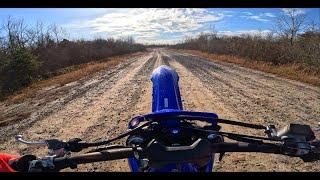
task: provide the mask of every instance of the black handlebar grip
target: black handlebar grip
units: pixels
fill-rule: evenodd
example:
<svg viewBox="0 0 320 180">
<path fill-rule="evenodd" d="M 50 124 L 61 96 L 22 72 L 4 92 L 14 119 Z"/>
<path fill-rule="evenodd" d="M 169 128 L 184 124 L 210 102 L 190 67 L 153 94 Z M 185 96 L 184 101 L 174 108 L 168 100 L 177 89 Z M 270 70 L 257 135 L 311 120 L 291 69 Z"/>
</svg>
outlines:
<svg viewBox="0 0 320 180">
<path fill-rule="evenodd" d="M 29 168 L 30 162 L 37 159 L 38 158 L 34 155 L 26 154 L 28 155 L 24 155 L 17 159 L 13 161 L 10 165 L 12 168 L 19 172 L 28 172 Z"/>
</svg>

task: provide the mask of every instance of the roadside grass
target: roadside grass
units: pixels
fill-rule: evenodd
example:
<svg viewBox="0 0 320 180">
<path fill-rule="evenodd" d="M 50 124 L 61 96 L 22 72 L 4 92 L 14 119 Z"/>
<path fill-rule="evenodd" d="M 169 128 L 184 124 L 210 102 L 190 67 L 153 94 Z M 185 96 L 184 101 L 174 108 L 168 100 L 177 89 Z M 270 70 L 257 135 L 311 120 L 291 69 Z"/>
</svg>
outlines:
<svg viewBox="0 0 320 180">
<path fill-rule="evenodd" d="M 47 79 L 42 80 L 35 82 L 29 86 L 18 91 L 4 98 L 12 103 L 17 103 L 22 101 L 27 98 L 32 96 L 38 91 L 46 87 L 55 86 L 62 86 L 71 82 L 73 82 L 91 74 L 109 68 L 113 67 L 125 60 L 132 57 L 141 55 L 143 52 L 137 52 L 137 53 L 125 55 L 106 58 L 99 61 L 92 61 L 88 63 L 83 64 L 62 69 L 54 76 Z"/>
<path fill-rule="evenodd" d="M 254 61 L 239 57 L 235 56 L 227 55 L 220 55 L 212 54 L 195 50 L 179 50 L 177 51 L 188 53 L 209 59 L 210 60 L 215 61 L 226 62 L 236 64 L 245 67 L 262 71 L 263 72 L 271 73 L 279 76 L 282 77 L 294 80 L 317 86 L 320 86 L 320 72 L 312 71 L 311 71 L 302 65 L 300 64 L 289 64 L 276 66 L 266 62 L 262 61 Z"/>
</svg>

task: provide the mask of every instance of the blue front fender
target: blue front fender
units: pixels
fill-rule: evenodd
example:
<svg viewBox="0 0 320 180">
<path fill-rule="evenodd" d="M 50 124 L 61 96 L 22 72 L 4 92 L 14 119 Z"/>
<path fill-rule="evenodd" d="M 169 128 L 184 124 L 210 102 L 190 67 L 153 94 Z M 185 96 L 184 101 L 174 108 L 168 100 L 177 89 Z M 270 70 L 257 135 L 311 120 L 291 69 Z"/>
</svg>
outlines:
<svg viewBox="0 0 320 180">
<path fill-rule="evenodd" d="M 179 78 L 178 74 L 172 69 L 168 66 L 162 65 L 153 71 L 151 78 L 152 84 L 153 82 L 152 104 L 152 112 L 156 112 L 165 109 L 173 109 L 182 110 L 183 108 L 178 84 Z"/>
</svg>

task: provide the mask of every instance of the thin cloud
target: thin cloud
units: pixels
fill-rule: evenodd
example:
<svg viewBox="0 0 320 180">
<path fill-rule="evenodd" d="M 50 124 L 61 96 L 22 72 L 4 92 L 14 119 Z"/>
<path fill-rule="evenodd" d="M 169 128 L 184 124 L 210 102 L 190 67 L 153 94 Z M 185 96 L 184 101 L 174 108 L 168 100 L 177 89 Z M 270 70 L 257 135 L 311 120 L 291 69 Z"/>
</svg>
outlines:
<svg viewBox="0 0 320 180">
<path fill-rule="evenodd" d="M 252 16 L 254 14 L 250 12 L 241 12 L 247 16 Z"/>
<path fill-rule="evenodd" d="M 277 17 L 272 13 L 263 13 L 264 16 L 274 18 L 272 17 Z"/>
<path fill-rule="evenodd" d="M 306 14 L 306 10 L 305 9 L 297 8 L 284 8 L 280 9 L 282 10 L 284 14 L 289 15 L 289 13 L 291 10 L 295 10 L 295 14 L 293 15 L 297 15 Z"/>
<path fill-rule="evenodd" d="M 251 19 L 253 20 L 266 22 L 270 20 L 266 19 L 265 19 L 260 16 L 256 15 L 252 15 L 254 16 L 250 16 L 246 18 Z"/>
<path fill-rule="evenodd" d="M 143 42 L 154 41 L 156 37 L 162 34 L 167 33 L 172 34 L 179 33 L 183 33 L 195 31 L 205 26 L 205 24 L 219 21 L 224 18 L 224 13 L 215 13 L 206 9 L 126 9 L 126 10 L 109 13 L 107 13 L 100 17 L 84 22 L 78 22 L 71 25 L 74 28 L 90 28 L 92 32 L 97 33 L 105 33 L 110 36 L 111 35 L 116 37 L 129 35 L 135 37 L 138 41 Z"/>
<path fill-rule="evenodd" d="M 243 15 L 239 16 L 247 19 L 263 22 L 267 22 L 271 20 L 269 19 L 272 18 L 277 17 L 274 14 L 269 12 L 265 13 L 254 14 L 250 12 L 243 12 L 241 13 L 245 15 Z"/>
</svg>

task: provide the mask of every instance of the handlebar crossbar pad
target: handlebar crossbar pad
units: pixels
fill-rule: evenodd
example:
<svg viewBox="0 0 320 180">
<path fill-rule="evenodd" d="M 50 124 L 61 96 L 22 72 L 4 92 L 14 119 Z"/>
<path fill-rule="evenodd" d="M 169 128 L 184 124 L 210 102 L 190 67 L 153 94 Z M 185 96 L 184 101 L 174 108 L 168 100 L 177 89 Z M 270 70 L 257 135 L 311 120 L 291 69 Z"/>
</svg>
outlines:
<svg viewBox="0 0 320 180">
<path fill-rule="evenodd" d="M 249 143 L 212 143 L 205 139 L 199 139 L 189 146 L 171 146 L 167 147 L 155 141 L 151 141 L 148 145 L 146 150 L 144 156 L 148 157 L 149 161 L 153 167 L 160 167 L 166 164 L 171 163 L 191 162 L 199 164 L 199 165 L 207 163 L 208 157 L 212 155 L 212 153 L 237 152 L 257 152 L 266 153 L 281 154 L 280 146 L 279 145 L 264 143 L 265 144 Z"/>
<path fill-rule="evenodd" d="M 199 139 L 192 144 L 193 145 L 187 146 L 172 146 L 168 147 L 161 144 L 155 141 L 151 141 L 148 146 L 146 150 L 144 155 L 148 158 L 151 166 L 156 167 L 160 167 L 166 164 L 171 163 L 191 162 L 198 163 L 199 165 L 207 163 L 208 159 L 212 152 L 211 147 L 211 143 L 207 140 L 203 139 Z"/>
</svg>

